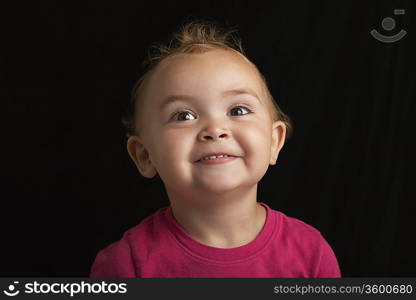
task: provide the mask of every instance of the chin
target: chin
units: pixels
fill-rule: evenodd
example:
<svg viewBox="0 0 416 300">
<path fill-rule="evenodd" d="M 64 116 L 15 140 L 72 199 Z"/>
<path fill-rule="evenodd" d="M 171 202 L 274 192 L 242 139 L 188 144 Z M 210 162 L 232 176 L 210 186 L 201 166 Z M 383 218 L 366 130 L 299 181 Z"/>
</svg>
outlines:
<svg viewBox="0 0 416 300">
<path fill-rule="evenodd" d="M 204 183 L 199 182 L 201 183 L 197 184 L 198 188 L 202 190 L 207 193 L 218 194 L 223 194 L 229 192 L 231 192 L 243 186 L 241 184 L 233 183 L 223 183 L 225 182 L 220 183 L 216 182 Z"/>
</svg>

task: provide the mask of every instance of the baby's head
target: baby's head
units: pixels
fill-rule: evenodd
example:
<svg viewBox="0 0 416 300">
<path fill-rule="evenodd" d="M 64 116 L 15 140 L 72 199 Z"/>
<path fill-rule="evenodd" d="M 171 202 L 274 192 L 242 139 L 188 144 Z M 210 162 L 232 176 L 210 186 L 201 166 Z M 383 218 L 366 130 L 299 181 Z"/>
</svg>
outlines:
<svg viewBox="0 0 416 300">
<path fill-rule="evenodd" d="M 150 178 L 158 174 L 168 190 L 189 190 L 221 193 L 238 188 L 257 184 L 270 166 L 275 164 L 280 150 L 293 129 L 290 120 L 277 105 L 269 91 L 266 81 L 255 65 L 246 58 L 239 41 L 229 32 L 219 31 L 214 25 L 198 22 L 185 25 L 168 46 L 159 46 L 157 55 L 150 56 L 148 70 L 138 81 L 134 88 L 130 107 L 122 119 L 127 131 L 127 149 L 142 176 Z M 225 153 L 235 158 L 220 158 L 210 163 L 199 161 L 211 153 Z"/>
</svg>

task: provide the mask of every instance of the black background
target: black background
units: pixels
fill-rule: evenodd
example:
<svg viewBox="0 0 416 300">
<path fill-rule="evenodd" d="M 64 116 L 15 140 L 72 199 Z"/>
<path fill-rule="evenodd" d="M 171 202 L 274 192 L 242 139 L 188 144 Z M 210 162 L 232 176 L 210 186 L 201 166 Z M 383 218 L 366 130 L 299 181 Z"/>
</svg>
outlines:
<svg viewBox="0 0 416 300">
<path fill-rule="evenodd" d="M 108 2 L 40 1 L 35 4 L 29 1 L 1 7 L 1 100 L 6 103 L 2 144 L 1 249 L 0 276 L 66 276 L 87 276 L 98 250 L 119 239 L 124 232 L 161 207 L 169 204 L 162 181 L 142 178 L 126 152 L 126 140 L 120 118 L 129 98 L 132 86 L 141 73 L 141 64 L 151 43 L 163 42 L 187 20 L 202 19 L 214 21 L 223 27 L 237 26 L 247 55 L 265 75 L 275 99 L 294 122 L 294 135 L 283 148 L 276 166 L 271 167 L 259 184 L 258 200 L 290 216 L 298 218 L 320 230 L 333 248 L 345 277 L 373 277 L 416 276 L 415 212 L 413 187 L 415 122 L 415 5 L 408 1 L 325 1 L 275 1 L 263 4 L 259 2 L 219 1 L 149 3 L 116 1 Z M 371 28 L 389 36 L 404 28 L 408 33 L 402 40 L 391 44 L 380 43 L 369 34 Z M 389 16 L 396 20 L 396 28 L 387 33 L 381 26 L 382 19 Z M 405 16 L 393 16 L 394 8 L 406 9 Z"/>
</svg>

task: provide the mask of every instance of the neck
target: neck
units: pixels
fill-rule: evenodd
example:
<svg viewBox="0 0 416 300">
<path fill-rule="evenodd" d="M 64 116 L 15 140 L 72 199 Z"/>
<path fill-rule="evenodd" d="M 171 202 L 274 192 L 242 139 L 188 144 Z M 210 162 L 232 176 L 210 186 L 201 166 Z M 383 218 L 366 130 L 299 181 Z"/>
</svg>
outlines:
<svg viewBox="0 0 416 300">
<path fill-rule="evenodd" d="M 265 222 L 266 214 L 265 208 L 256 202 L 257 194 L 257 184 L 248 188 L 243 188 L 220 194 L 198 193 L 184 195 L 183 193 L 179 194 L 167 188 L 167 192 L 171 203 L 172 212 L 176 221 L 191 237 L 200 242 L 207 245 L 220 248 L 232 248 L 244 245 L 254 240 L 261 231 Z"/>
</svg>

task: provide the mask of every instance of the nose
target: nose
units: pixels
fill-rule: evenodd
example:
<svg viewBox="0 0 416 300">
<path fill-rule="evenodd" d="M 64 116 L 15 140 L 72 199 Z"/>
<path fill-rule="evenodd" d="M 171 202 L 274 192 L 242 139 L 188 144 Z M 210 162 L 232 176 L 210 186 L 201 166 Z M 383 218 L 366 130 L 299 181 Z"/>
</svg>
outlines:
<svg viewBox="0 0 416 300">
<path fill-rule="evenodd" d="M 213 140 L 213 141 L 221 139 L 227 139 L 229 138 L 231 134 L 229 130 L 221 126 L 218 126 L 212 125 L 207 127 L 202 130 L 201 131 L 198 136 L 198 140 L 203 141 Z"/>
</svg>

